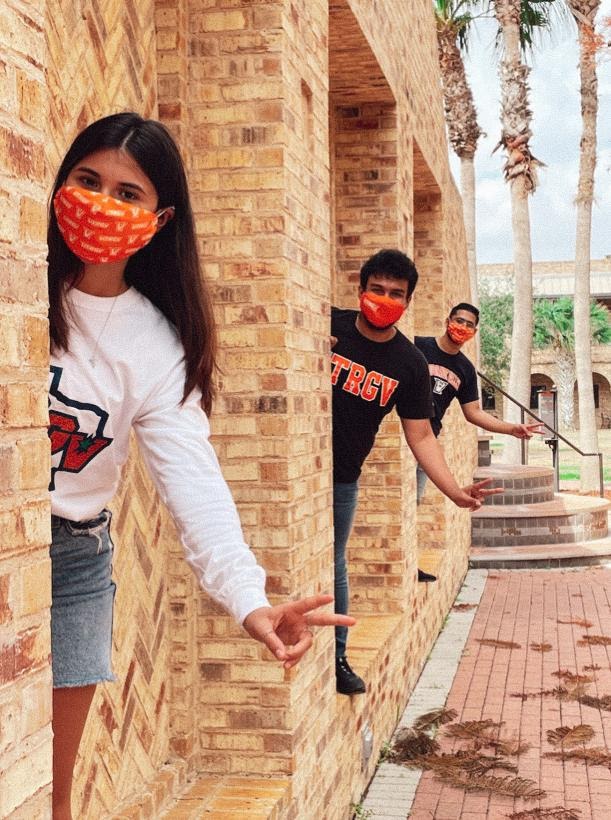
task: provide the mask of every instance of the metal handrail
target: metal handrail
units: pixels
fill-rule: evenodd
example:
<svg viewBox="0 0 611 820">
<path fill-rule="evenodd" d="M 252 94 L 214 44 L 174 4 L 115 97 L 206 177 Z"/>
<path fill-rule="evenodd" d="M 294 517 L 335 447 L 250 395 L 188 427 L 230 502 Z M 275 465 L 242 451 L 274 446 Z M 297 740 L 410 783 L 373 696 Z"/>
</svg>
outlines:
<svg viewBox="0 0 611 820">
<path fill-rule="evenodd" d="M 477 369 L 478 376 L 490 385 L 497 391 L 520 408 L 521 412 L 521 423 L 524 423 L 524 415 L 525 413 L 536 420 L 540 424 L 546 428 L 558 439 L 562 441 L 582 456 L 587 457 L 598 457 L 599 465 L 599 478 L 600 496 L 604 498 L 603 454 L 599 452 L 589 453 L 583 451 L 546 422 L 540 418 L 533 412 L 518 401 L 504 390 L 492 380 Z M 526 444 L 525 440 L 521 440 L 521 462 L 524 466 L 526 462 Z M 557 475 L 556 483 L 558 484 L 559 470 L 559 459 L 555 459 L 555 464 Z"/>
</svg>

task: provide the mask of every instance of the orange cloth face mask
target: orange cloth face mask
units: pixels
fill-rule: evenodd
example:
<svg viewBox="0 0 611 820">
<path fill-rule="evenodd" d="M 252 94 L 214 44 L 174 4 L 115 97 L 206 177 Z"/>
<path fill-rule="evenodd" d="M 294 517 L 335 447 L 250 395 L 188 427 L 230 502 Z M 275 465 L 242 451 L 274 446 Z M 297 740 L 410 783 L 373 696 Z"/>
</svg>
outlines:
<svg viewBox="0 0 611 820">
<path fill-rule="evenodd" d="M 468 327 L 449 320 L 447 327 L 447 333 L 451 340 L 456 344 L 463 344 L 473 338 L 477 330 Z"/>
<path fill-rule="evenodd" d="M 57 192 L 53 202 L 59 230 L 69 249 L 81 260 L 88 263 L 104 263 L 122 260 L 134 254 L 147 245 L 155 234 L 158 226 L 158 214 L 137 206 L 116 199 L 108 195 L 74 186 L 63 185 Z"/>
<path fill-rule="evenodd" d="M 405 310 L 405 305 L 395 299 L 366 291 L 361 294 L 360 301 L 360 308 L 362 313 L 369 322 L 376 327 L 382 329 L 388 328 L 397 322 L 401 317 Z"/>
</svg>

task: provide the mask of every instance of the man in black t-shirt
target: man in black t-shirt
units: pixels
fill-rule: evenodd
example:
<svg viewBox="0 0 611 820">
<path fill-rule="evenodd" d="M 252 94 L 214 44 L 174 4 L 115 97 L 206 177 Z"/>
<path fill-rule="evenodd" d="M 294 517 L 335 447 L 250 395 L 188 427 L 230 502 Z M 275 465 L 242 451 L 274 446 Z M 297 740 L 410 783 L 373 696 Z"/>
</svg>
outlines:
<svg viewBox="0 0 611 820">
<path fill-rule="evenodd" d="M 359 478 L 362 466 L 372 447 L 382 418 L 395 409 L 399 416 L 408 445 L 433 482 L 460 507 L 477 510 L 485 496 L 499 491 L 482 489 L 486 481 L 460 489 L 450 472 L 432 430 L 429 420 L 433 413 L 430 382 L 426 360 L 416 348 L 395 326 L 410 301 L 418 276 L 414 263 L 399 250 L 383 250 L 371 257 L 362 267 L 360 277 L 360 311 L 332 309 L 332 353 L 331 357 L 334 485 L 335 611 L 347 615 L 349 598 L 346 564 L 346 547 L 356 511 Z M 336 679 L 338 693 L 349 694 L 365 692 L 365 682 L 351 669 L 346 658 L 346 628 L 337 627 L 336 632 Z"/>
<path fill-rule="evenodd" d="M 414 342 L 428 362 L 434 409 L 434 414 L 430 421 L 434 435 L 438 436 L 442 428 L 442 419 L 453 398 L 458 399 L 464 416 L 470 423 L 489 431 L 511 435 L 523 439 L 529 439 L 534 434 L 542 431 L 540 424 L 515 424 L 498 419 L 480 408 L 475 366 L 461 351 L 461 346 L 476 334 L 479 321 L 479 310 L 472 305 L 463 302 L 452 308 L 446 321 L 445 332 L 437 338 L 416 336 Z M 426 473 L 419 464 L 417 468 L 417 500 L 421 500 L 426 482 Z M 429 576 L 424 580 L 435 580 L 434 576 Z"/>
</svg>

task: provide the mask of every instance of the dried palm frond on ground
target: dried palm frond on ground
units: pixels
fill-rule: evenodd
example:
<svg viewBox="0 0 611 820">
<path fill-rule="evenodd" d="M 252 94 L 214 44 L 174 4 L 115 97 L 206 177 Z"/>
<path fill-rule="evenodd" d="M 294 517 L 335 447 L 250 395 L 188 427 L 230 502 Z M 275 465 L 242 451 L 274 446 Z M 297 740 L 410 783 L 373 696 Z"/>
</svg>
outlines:
<svg viewBox="0 0 611 820">
<path fill-rule="evenodd" d="M 521 645 L 512 641 L 507 641 L 495 639 L 477 639 L 477 642 L 484 646 L 488 646 L 496 648 L 509 649 L 517 649 L 521 648 Z"/>
<path fill-rule="evenodd" d="M 568 701 L 573 700 L 581 702 L 581 698 L 588 697 L 587 692 L 588 683 L 579 682 L 569 686 L 568 689 L 567 694 L 561 697 L 560 700 Z"/>
<path fill-rule="evenodd" d="M 414 721 L 413 728 L 424 731 L 430 728 L 436 728 L 441 725 L 448 723 L 454 720 L 458 714 L 456 710 L 451 709 L 439 708 L 426 713 L 420 716 Z"/>
<path fill-rule="evenodd" d="M 477 608 L 478 604 L 463 603 L 459 603 L 452 606 L 452 610 L 457 611 L 467 611 L 472 609 Z"/>
<path fill-rule="evenodd" d="M 493 748 L 496 753 L 503 755 L 518 756 L 530 748 L 530 744 L 521 744 L 518 739 L 513 737 L 503 738 L 499 736 L 499 731 L 503 723 L 487 719 L 482 721 L 470 721 L 454 724 L 446 727 L 446 736 L 468 741 L 473 744 L 473 749 L 477 750 L 484 747 Z"/>
<path fill-rule="evenodd" d="M 596 645 L 611 645 L 611 637 L 606 636 L 594 635 L 583 635 L 581 639 L 577 641 L 577 646 Z"/>
<path fill-rule="evenodd" d="M 467 721 L 450 725 L 446 727 L 445 732 L 448 737 L 452 737 L 457 739 L 466 740 L 473 742 L 481 740 L 490 740 L 493 732 L 496 738 L 503 722 L 496 722 L 489 719 L 478 721 Z"/>
<path fill-rule="evenodd" d="M 551 651 L 553 647 L 550 643 L 531 643 L 530 646 L 531 650 L 539 652 L 547 652 Z"/>
<path fill-rule="evenodd" d="M 537 697 L 556 697 L 562 701 L 576 700 L 582 702 L 582 698 L 588 698 L 585 688 L 586 683 L 580 682 L 569 688 L 565 686 L 560 686 L 547 690 L 541 690 L 534 692 L 529 692 L 511 693 L 509 697 L 514 697 L 519 698 L 523 701 Z M 586 702 L 586 705 L 591 705 Z"/>
<path fill-rule="evenodd" d="M 392 758 L 398 762 L 405 762 L 425 756 L 432 755 L 438 751 L 440 747 L 438 742 L 423 732 L 412 728 L 408 728 L 400 731 L 393 745 Z"/>
<path fill-rule="evenodd" d="M 519 738 L 512 737 L 510 738 L 502 738 L 489 744 L 496 752 L 503 755 L 518 756 L 529 750 L 532 744 L 527 743 L 520 743 Z"/>
<path fill-rule="evenodd" d="M 487 775 L 472 775 L 466 772 L 458 770 L 458 771 L 445 774 L 436 774 L 437 779 L 450 785 L 464 789 L 468 791 L 479 790 L 488 791 L 495 794 L 512 796 L 527 800 L 540 800 L 547 796 L 545 791 L 537 788 L 534 781 L 518 777 L 498 777 Z"/>
<path fill-rule="evenodd" d="M 572 624 L 580 626 L 584 628 L 589 628 L 593 626 L 593 623 L 587 620 L 583 619 L 578 619 L 576 618 L 574 619 L 565 620 L 561 619 L 557 619 L 557 623 L 562 624 Z"/>
<path fill-rule="evenodd" d="M 581 749 L 576 749 L 548 752 L 544 753 L 542 757 L 566 761 L 571 760 L 582 761 L 591 765 L 596 765 L 605 766 L 611 768 L 611 755 L 605 747 L 589 747 Z"/>
<path fill-rule="evenodd" d="M 441 776 L 449 776 L 453 773 L 464 772 L 473 775 L 482 776 L 495 769 L 500 769 L 516 773 L 518 767 L 510 761 L 500 756 L 492 756 L 484 755 L 472 749 L 458 751 L 454 753 L 428 754 L 401 760 L 395 757 L 395 762 L 401 762 L 409 768 L 418 768 L 432 771 Z"/>
<path fill-rule="evenodd" d="M 581 704 L 605 711 L 611 711 L 611 695 L 604 695 L 600 698 L 584 693 L 580 693 L 575 699 Z"/>
<path fill-rule="evenodd" d="M 456 756 L 463 761 L 461 767 L 465 771 L 474 774 L 485 774 L 495 769 L 499 769 L 515 773 L 517 773 L 518 769 L 517 765 L 499 755 L 488 756 L 475 753 L 470 750 L 464 750 L 456 753 Z"/>
<path fill-rule="evenodd" d="M 546 808 L 539 808 L 517 812 L 505 816 L 511 820 L 580 820 L 581 813 L 579 809 L 567 809 L 560 806 Z"/>
<path fill-rule="evenodd" d="M 588 743 L 594 737 L 595 732 L 592 727 L 586 724 L 581 724 L 573 727 L 567 726 L 561 726 L 554 730 L 547 730 L 547 737 L 548 741 L 551 745 L 560 746 L 564 749 L 580 744 Z"/>
<path fill-rule="evenodd" d="M 550 674 L 570 684 L 583 684 L 592 682 L 594 678 L 574 673 L 566 669 L 560 669 Z"/>
</svg>

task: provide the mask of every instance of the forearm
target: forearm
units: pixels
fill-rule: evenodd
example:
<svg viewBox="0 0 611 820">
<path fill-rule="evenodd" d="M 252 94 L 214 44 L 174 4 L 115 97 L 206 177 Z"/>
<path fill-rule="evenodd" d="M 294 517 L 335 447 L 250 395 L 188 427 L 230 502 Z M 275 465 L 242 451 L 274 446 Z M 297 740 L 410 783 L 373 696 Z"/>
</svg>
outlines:
<svg viewBox="0 0 611 820">
<path fill-rule="evenodd" d="M 472 424 L 490 432 L 511 435 L 514 430 L 514 425 L 501 419 L 496 418 L 482 409 L 471 411 L 467 419 Z"/>
<path fill-rule="evenodd" d="M 450 471 L 438 441 L 431 431 L 431 435 L 420 439 L 414 437 L 407 441 L 416 459 L 430 480 L 437 486 L 440 491 L 453 500 L 463 493 Z"/>
</svg>

